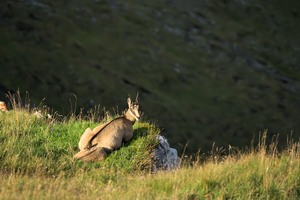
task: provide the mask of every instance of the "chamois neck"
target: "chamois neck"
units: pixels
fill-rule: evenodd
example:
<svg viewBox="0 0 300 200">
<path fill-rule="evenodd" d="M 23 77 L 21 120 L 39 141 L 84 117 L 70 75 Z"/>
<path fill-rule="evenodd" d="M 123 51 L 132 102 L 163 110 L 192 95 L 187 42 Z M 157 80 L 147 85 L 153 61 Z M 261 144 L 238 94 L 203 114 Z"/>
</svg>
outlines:
<svg viewBox="0 0 300 200">
<path fill-rule="evenodd" d="M 133 114 L 130 110 L 129 108 L 124 115 L 125 118 L 130 121 L 134 124 L 136 120 L 134 116 L 133 115 Z"/>
</svg>

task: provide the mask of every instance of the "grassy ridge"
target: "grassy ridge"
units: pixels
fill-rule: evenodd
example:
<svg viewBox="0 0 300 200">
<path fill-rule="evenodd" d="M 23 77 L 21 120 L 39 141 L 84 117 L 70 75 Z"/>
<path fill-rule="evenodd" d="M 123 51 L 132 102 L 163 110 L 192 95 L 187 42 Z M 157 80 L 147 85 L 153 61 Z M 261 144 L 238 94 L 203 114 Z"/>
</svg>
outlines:
<svg viewBox="0 0 300 200">
<path fill-rule="evenodd" d="M 155 174 L 148 173 L 149 169 L 149 151 L 156 145 L 155 136 L 160 132 L 155 126 L 145 122 L 140 122 L 134 126 L 135 136 L 131 142 L 109 156 L 105 161 L 98 163 L 85 163 L 73 160 L 72 157 L 77 150 L 77 143 L 82 132 L 88 127 L 95 127 L 93 117 L 86 119 L 80 117 L 61 120 L 38 119 L 28 110 L 16 108 L 8 113 L 0 112 L 0 174 L 1 182 L 0 195 L 1 199 L 14 199 L 22 197 L 22 199 L 298 199 L 300 195 L 300 144 L 291 142 L 286 149 L 279 153 L 274 145 L 266 146 L 265 135 L 258 147 L 243 153 L 238 151 L 227 156 L 223 157 L 217 152 L 204 162 L 183 162 L 181 169 L 171 172 L 162 172 Z"/>
<path fill-rule="evenodd" d="M 160 132 L 155 126 L 145 122 L 136 123 L 134 127 L 134 139 L 118 151 L 111 154 L 105 162 L 88 164 L 75 161 L 71 158 L 78 150 L 77 144 L 81 135 L 87 127 L 94 127 L 98 124 L 91 119 L 87 120 L 77 117 L 73 117 L 59 121 L 46 119 L 42 119 L 37 117 L 27 110 L 15 109 L 7 113 L 1 112 L 0 117 L 1 124 L 0 137 L 1 150 L 0 153 L 0 168 L 3 173 L 8 174 L 13 174 L 17 173 L 24 174 L 38 174 L 44 176 L 57 176 L 60 174 L 67 176 L 73 176 L 83 170 L 88 170 L 92 167 L 119 170 L 129 172 L 134 170 L 138 170 L 149 167 L 149 160 L 148 155 L 156 143 L 156 135 Z"/>
</svg>

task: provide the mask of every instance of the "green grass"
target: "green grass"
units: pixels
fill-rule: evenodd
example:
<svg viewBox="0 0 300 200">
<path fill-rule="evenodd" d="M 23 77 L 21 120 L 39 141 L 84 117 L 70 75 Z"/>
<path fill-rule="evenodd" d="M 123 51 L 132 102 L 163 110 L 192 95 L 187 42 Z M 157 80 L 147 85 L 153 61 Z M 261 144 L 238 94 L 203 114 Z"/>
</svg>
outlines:
<svg viewBox="0 0 300 200">
<path fill-rule="evenodd" d="M 299 111 L 299 83 L 300 77 L 298 49 L 300 30 L 298 9 L 300 1 L 293 0 L 286 3 L 279 1 L 264 1 L 250 2 L 230 1 L 209 2 L 196 0 L 185 2 L 178 0 L 170 2 L 154 0 L 147 2 L 128 0 L 118 2 L 115 9 L 106 1 L 89 1 L 75 0 L 71 2 L 63 2 L 59 0 L 13 1 L 0 1 L 3 12 L 0 29 L 0 99 L 3 87 L 13 91 L 19 88 L 21 92 L 29 91 L 33 103 L 38 105 L 41 99 L 46 98 L 45 103 L 64 115 L 68 113 L 70 105 L 69 99 L 74 100 L 74 93 L 78 98 L 78 106 L 87 109 L 99 104 L 110 109 L 115 105 L 126 106 L 125 102 L 128 94 L 135 95 L 137 91 L 140 93 L 142 110 L 149 119 L 157 120 L 157 124 L 164 129 L 171 144 L 181 152 L 188 140 L 190 142 L 186 150 L 190 155 L 200 149 L 209 150 L 214 141 L 221 146 L 238 145 L 242 147 L 249 144 L 253 135 L 261 130 L 268 128 L 270 133 L 275 134 L 280 133 L 283 137 L 293 131 L 296 138 L 300 135 Z M 282 78 L 289 80 L 288 84 Z"/>
<path fill-rule="evenodd" d="M 21 108 L 15 104 L 14 109 L 6 113 L 0 111 L 0 177 L 1 181 L 0 194 L 1 199 L 135 199 L 300 199 L 300 144 L 296 142 L 289 142 L 286 148 L 279 152 L 274 144 L 266 145 L 266 134 L 263 135 L 257 147 L 243 152 L 232 147 L 229 155 L 224 156 L 221 149 L 215 148 L 211 155 L 205 159 L 198 155 L 197 160 L 184 159 L 180 169 L 169 172 L 150 173 L 151 164 L 149 154 L 156 144 L 156 136 L 161 131 L 154 125 L 147 122 L 136 123 L 134 127 L 134 137 L 131 142 L 109 155 L 107 159 L 101 162 L 87 163 L 71 159 L 77 151 L 77 142 L 86 127 L 93 127 L 97 125 L 95 121 L 97 114 L 92 114 L 88 117 L 78 116 L 60 117 L 55 115 L 54 119 L 40 119 L 34 116 L 29 108 Z M 107 117 L 101 121 L 105 121 L 111 117 Z M 44 113 L 50 110 L 44 109 Z"/>
<path fill-rule="evenodd" d="M 78 116 L 72 116 L 58 120 L 54 119 L 41 119 L 32 114 L 33 111 L 22 109 L 14 106 L 14 109 L 6 113 L 0 111 L 0 119 L 1 123 L 0 138 L 1 150 L 0 155 L 1 171 L 6 174 L 16 173 L 25 174 L 39 174 L 45 176 L 57 176 L 60 174 L 67 176 L 73 176 L 82 170 L 88 170 L 91 168 L 101 168 L 101 170 L 112 169 L 125 172 L 131 172 L 135 170 L 150 170 L 150 159 L 148 155 L 156 144 L 156 136 L 161 131 L 152 124 L 144 122 L 139 122 L 134 125 L 134 136 L 132 141 L 126 144 L 118 151 L 113 152 L 104 162 L 88 164 L 73 160 L 72 156 L 78 151 L 77 145 L 81 135 L 87 127 L 95 127 L 98 123 L 91 116 L 88 120 Z M 106 120 L 99 122 L 103 124 Z"/>
</svg>

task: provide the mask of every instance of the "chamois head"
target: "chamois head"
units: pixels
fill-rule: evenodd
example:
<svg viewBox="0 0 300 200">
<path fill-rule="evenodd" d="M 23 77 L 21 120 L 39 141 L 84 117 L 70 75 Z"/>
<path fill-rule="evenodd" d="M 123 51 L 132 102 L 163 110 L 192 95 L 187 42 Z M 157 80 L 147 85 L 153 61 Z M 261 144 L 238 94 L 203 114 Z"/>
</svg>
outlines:
<svg viewBox="0 0 300 200">
<path fill-rule="evenodd" d="M 139 108 L 138 98 L 136 98 L 135 102 L 132 102 L 131 98 L 129 96 L 127 100 L 128 106 L 128 112 L 127 110 L 126 114 L 129 118 L 128 114 L 131 116 L 129 117 L 135 119 L 133 120 L 139 121 L 140 117 Z"/>
</svg>

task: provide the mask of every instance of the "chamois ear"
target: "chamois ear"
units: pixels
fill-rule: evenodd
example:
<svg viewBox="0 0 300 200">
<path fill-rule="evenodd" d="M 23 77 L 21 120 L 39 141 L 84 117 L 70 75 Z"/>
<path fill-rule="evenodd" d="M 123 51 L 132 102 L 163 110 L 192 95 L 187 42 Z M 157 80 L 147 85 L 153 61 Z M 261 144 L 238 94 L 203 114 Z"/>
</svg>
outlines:
<svg viewBox="0 0 300 200">
<path fill-rule="evenodd" d="M 131 100 L 129 96 L 127 99 L 128 106 L 130 109 L 131 105 Z"/>
</svg>

